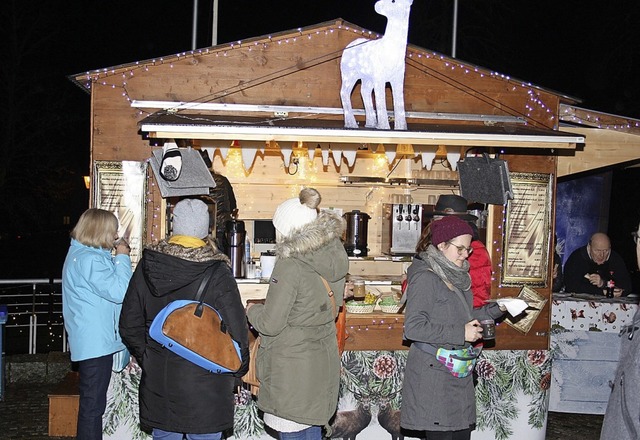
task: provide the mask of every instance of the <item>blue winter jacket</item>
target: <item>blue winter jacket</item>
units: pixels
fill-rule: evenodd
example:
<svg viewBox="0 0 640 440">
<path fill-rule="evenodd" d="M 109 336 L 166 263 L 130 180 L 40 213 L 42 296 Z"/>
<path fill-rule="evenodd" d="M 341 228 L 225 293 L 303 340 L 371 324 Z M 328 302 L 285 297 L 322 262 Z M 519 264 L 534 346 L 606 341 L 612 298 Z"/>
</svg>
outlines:
<svg viewBox="0 0 640 440">
<path fill-rule="evenodd" d="M 118 333 L 118 325 L 121 307 L 132 273 L 131 261 L 129 255 L 121 254 L 113 257 L 108 249 L 100 249 L 84 245 L 72 238 L 70 247 L 63 266 L 62 283 L 62 295 L 64 324 L 68 335 L 72 361 L 79 361 L 98 357 L 114 353 L 125 348 Z"/>
</svg>

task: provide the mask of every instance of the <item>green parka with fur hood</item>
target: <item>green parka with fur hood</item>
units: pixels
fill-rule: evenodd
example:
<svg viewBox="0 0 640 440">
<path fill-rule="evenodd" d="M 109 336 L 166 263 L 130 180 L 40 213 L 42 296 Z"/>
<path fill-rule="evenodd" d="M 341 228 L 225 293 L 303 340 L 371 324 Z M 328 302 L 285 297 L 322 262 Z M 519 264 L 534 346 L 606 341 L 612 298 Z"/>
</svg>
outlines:
<svg viewBox="0 0 640 440">
<path fill-rule="evenodd" d="M 250 323 L 262 336 L 256 363 L 260 387 L 257 406 L 264 412 L 289 420 L 308 425 L 326 425 L 337 409 L 340 374 L 340 359 L 337 346 L 335 325 L 332 304 L 321 278 L 326 278 L 335 293 L 335 300 L 338 305 L 342 304 L 345 278 L 348 271 L 348 258 L 340 238 L 344 230 L 344 220 L 331 213 L 321 212 L 315 220 L 294 231 L 276 245 L 278 258 L 273 271 L 265 303 L 252 306 L 247 312 Z"/>
</svg>

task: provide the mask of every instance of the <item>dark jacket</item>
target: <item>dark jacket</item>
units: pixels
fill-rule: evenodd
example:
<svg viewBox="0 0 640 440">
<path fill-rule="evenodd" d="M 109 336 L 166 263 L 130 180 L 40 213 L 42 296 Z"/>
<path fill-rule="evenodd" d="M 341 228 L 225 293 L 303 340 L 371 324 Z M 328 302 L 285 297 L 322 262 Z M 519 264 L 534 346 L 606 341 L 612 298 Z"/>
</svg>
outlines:
<svg viewBox="0 0 640 440">
<path fill-rule="evenodd" d="M 340 238 L 344 229 L 343 220 L 329 213 L 320 213 L 317 219 L 276 245 L 278 258 L 273 271 L 265 303 L 252 306 L 247 313 L 250 322 L 261 335 L 261 344 L 256 361 L 258 378 L 261 382 L 257 406 L 263 411 L 288 420 L 310 425 L 326 425 L 337 408 L 340 373 L 340 359 L 338 351 L 334 318 L 331 301 L 320 277 L 324 277 L 331 285 L 338 305 L 342 303 L 344 288 L 344 280 L 348 270 L 348 258 Z"/>
<path fill-rule="evenodd" d="M 592 260 L 588 253 L 587 245 L 577 249 L 571 254 L 564 267 L 564 273 L 565 291 L 569 293 L 584 293 L 596 295 L 603 295 L 603 291 L 610 276 L 610 271 L 613 271 L 613 276 L 617 287 L 624 289 L 623 295 L 627 295 L 632 292 L 632 282 L 623 259 L 619 254 L 612 250 L 610 254 L 609 259 L 599 266 Z M 600 288 L 591 284 L 588 279 L 584 277 L 586 273 L 591 274 L 598 273 L 604 281 L 605 285 Z"/>
<path fill-rule="evenodd" d="M 433 355 L 429 354 L 412 344 L 406 362 L 402 394 L 401 427 L 412 430 L 451 431 L 467 429 L 474 426 L 476 422 L 476 413 L 473 374 L 463 378 L 454 377 Z M 405 315 L 404 335 L 406 340 L 429 343 L 434 346 L 449 349 L 459 349 L 469 345 L 465 340 L 465 324 L 470 321 L 467 311 L 458 294 L 448 288 L 444 281 L 429 269 L 428 263 L 419 258 L 415 258 L 408 270 L 407 301 Z M 503 315 L 496 303 L 472 309 L 472 292 L 468 290 L 463 293 L 473 318 L 480 320 L 490 318 L 494 319 Z"/>
<path fill-rule="evenodd" d="M 207 245 L 200 248 L 188 248 L 162 241 L 157 245 L 145 250 L 133 276 L 124 300 L 120 323 L 120 331 L 123 341 L 143 369 L 139 390 L 140 421 L 142 425 L 172 432 L 194 433 L 208 433 L 219 432 L 233 427 L 234 405 L 234 375 L 213 374 L 164 348 L 149 337 L 148 333 L 151 322 L 160 310 L 173 300 L 194 298 L 201 280 L 207 270 L 214 270 L 204 301 L 219 311 L 232 337 L 241 345 L 243 364 L 236 376 L 242 376 L 248 368 L 248 326 L 236 282 L 229 267 L 227 257 Z"/>
<path fill-rule="evenodd" d="M 210 194 L 216 203 L 216 242 L 218 247 L 222 253 L 228 253 L 229 245 L 226 233 L 226 223 L 233 219 L 232 214 L 237 208 L 237 204 L 233 189 L 228 179 L 224 176 L 211 171 L 211 174 L 214 179 L 216 186 L 210 189 Z"/>
</svg>

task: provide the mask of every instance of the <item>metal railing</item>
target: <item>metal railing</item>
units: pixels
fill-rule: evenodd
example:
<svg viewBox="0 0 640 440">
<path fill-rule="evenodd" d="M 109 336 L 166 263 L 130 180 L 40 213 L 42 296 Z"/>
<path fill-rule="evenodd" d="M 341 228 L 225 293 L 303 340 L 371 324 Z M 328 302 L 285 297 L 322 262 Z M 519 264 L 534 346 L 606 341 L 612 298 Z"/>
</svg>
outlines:
<svg viewBox="0 0 640 440">
<path fill-rule="evenodd" d="M 6 304 L 8 312 L 8 317 L 5 327 L 5 336 L 4 352 L 10 354 L 34 354 L 39 352 L 64 351 L 68 350 L 62 315 L 62 298 L 61 279 L 9 279 L 0 281 L 0 304 Z"/>
</svg>

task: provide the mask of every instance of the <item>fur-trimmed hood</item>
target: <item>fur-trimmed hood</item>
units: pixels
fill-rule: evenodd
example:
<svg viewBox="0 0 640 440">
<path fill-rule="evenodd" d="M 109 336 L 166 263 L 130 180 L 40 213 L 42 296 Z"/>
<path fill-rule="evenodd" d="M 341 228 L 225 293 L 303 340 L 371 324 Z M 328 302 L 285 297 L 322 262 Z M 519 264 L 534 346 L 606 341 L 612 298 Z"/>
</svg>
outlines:
<svg viewBox="0 0 640 440">
<path fill-rule="evenodd" d="M 291 235 L 283 238 L 276 245 L 276 255 L 283 258 L 298 257 L 319 250 L 331 241 L 335 239 L 340 239 L 345 231 L 346 223 L 344 219 L 331 212 L 321 211 L 316 219 L 300 228 L 293 231 Z"/>
<path fill-rule="evenodd" d="M 148 246 L 144 251 L 145 255 L 143 268 L 144 276 L 154 296 L 163 296 L 186 286 L 203 277 L 205 271 L 215 264 L 222 264 L 231 265 L 228 257 L 209 244 L 196 248 L 188 248 L 178 244 L 169 243 L 166 239 L 157 244 Z"/>
</svg>

